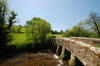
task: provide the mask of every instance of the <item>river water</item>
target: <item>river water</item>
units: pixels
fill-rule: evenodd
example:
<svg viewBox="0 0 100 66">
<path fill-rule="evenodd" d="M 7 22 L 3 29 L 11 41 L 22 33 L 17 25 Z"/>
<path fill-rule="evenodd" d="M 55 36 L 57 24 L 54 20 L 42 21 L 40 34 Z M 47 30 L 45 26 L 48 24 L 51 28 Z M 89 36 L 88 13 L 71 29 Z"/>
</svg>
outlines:
<svg viewBox="0 0 100 66">
<path fill-rule="evenodd" d="M 22 53 L 12 58 L 10 58 L 2 63 L 0 66 L 68 66 L 68 62 L 66 61 L 61 60 L 59 57 L 60 56 L 56 56 L 58 55 L 51 53 L 47 53 L 40 52 L 36 53 Z"/>
</svg>

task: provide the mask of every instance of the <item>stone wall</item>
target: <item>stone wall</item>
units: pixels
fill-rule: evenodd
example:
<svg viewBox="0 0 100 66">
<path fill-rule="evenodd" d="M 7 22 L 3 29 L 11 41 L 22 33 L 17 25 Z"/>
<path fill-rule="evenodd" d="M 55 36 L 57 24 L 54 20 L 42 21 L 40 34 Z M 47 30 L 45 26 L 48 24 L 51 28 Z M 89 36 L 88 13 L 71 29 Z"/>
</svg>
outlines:
<svg viewBox="0 0 100 66">
<path fill-rule="evenodd" d="M 100 48 L 97 48 L 83 42 L 74 40 L 69 38 L 62 38 L 58 37 L 60 38 L 56 37 L 54 38 L 53 39 L 54 43 L 59 46 L 64 46 L 65 50 L 66 49 L 73 54 L 86 66 L 100 66 Z"/>
</svg>

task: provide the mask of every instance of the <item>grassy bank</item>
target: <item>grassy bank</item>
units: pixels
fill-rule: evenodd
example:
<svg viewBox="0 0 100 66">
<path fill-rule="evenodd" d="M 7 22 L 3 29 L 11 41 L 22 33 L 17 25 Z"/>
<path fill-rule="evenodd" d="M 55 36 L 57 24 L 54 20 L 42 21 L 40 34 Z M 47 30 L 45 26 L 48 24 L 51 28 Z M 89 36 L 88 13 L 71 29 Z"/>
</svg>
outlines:
<svg viewBox="0 0 100 66">
<path fill-rule="evenodd" d="M 26 40 L 27 40 L 25 33 L 12 33 L 10 34 L 12 38 L 12 40 L 7 44 L 9 45 L 13 45 L 20 46 L 24 44 L 26 44 Z"/>
<path fill-rule="evenodd" d="M 52 34 L 52 36 L 61 37 L 63 37 L 63 34 Z"/>
</svg>

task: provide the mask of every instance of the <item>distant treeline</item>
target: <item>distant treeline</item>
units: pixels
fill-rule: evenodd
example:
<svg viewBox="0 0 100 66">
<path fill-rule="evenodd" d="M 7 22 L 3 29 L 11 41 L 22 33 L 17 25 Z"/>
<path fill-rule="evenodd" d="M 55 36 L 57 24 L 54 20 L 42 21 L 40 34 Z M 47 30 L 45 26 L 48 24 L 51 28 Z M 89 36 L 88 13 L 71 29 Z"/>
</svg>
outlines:
<svg viewBox="0 0 100 66">
<path fill-rule="evenodd" d="M 64 32 L 64 36 L 67 37 L 85 37 L 96 38 L 100 38 L 100 15 L 99 17 L 96 13 L 92 12 L 89 14 L 89 18 L 83 21 L 80 21 L 79 23 L 72 27 L 73 28 L 69 30 L 69 29 Z"/>
</svg>

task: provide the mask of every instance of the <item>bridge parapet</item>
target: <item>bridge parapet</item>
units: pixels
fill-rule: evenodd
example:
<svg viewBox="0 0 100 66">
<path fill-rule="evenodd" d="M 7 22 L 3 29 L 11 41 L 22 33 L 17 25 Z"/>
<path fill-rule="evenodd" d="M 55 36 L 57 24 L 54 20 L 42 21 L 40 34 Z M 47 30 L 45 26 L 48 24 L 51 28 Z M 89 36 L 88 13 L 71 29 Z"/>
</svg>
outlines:
<svg viewBox="0 0 100 66">
<path fill-rule="evenodd" d="M 55 40 L 55 44 L 63 47 L 64 45 L 64 48 L 68 50 L 70 52 L 74 54 L 85 66 L 100 66 L 100 48 L 94 47 L 90 45 L 80 41 L 77 41 L 73 39 L 67 38 L 55 37 L 54 42 Z"/>
</svg>

